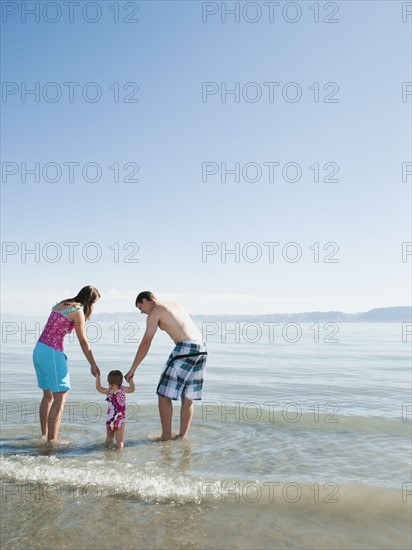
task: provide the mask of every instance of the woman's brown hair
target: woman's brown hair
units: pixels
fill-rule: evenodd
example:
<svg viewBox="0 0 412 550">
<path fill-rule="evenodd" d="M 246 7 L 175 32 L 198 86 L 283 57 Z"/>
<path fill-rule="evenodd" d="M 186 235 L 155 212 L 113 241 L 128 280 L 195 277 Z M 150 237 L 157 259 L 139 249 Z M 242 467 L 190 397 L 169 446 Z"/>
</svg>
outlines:
<svg viewBox="0 0 412 550">
<path fill-rule="evenodd" d="M 84 314 L 87 321 L 90 318 L 95 301 L 100 298 L 100 292 L 94 287 L 89 285 L 82 288 L 75 297 L 62 301 L 66 304 L 73 303 L 71 302 L 80 303 L 83 307 Z"/>
</svg>

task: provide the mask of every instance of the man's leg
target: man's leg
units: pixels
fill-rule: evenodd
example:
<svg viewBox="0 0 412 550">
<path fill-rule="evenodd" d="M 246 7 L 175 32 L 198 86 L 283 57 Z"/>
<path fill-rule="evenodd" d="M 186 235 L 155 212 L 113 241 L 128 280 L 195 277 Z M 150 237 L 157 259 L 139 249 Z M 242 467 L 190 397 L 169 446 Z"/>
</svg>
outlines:
<svg viewBox="0 0 412 550">
<path fill-rule="evenodd" d="M 193 358 L 187 358 L 187 366 L 190 366 L 190 373 L 185 380 L 181 395 L 180 429 L 179 435 L 176 437 L 181 438 L 186 437 L 189 431 L 193 416 L 194 410 L 193 399 L 200 400 L 202 397 L 203 379 L 206 361 L 206 355 L 203 355 L 205 349 L 203 346 L 198 348 L 201 350 L 202 355 L 198 355 L 195 360 L 195 364 L 193 366 Z"/>
<path fill-rule="evenodd" d="M 158 440 L 161 441 L 171 440 L 171 425 L 173 410 L 172 403 L 171 399 L 158 395 L 158 401 L 159 411 L 162 429 L 162 433 Z"/>
<path fill-rule="evenodd" d="M 180 428 L 179 437 L 184 438 L 187 434 L 189 430 L 193 416 L 194 408 L 192 400 L 188 399 L 182 399 L 181 405 L 180 422 Z"/>
</svg>

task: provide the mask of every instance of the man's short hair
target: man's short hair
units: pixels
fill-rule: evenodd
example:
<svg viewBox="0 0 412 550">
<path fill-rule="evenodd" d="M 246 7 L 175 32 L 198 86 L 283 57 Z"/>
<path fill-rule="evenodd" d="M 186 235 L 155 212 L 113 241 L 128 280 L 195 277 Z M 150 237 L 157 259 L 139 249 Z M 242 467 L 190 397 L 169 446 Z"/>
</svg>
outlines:
<svg viewBox="0 0 412 550">
<path fill-rule="evenodd" d="M 154 294 L 152 292 L 148 291 L 144 291 L 139 293 L 136 299 L 135 303 L 136 307 L 138 303 L 142 303 L 144 298 L 149 301 L 157 300 Z"/>
</svg>

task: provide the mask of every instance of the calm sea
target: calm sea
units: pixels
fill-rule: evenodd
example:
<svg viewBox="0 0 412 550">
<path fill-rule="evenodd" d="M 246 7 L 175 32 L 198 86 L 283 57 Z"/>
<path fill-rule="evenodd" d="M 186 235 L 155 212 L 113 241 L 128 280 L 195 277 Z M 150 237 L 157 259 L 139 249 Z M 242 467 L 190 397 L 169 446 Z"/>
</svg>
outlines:
<svg viewBox="0 0 412 550">
<path fill-rule="evenodd" d="M 191 548 L 402 549 L 411 547 L 410 519 L 412 498 L 411 455 L 411 337 L 406 338 L 403 323 L 306 323 L 285 325 L 218 323 L 203 325 L 209 353 L 203 401 L 196 404 L 194 420 L 188 440 L 154 444 L 149 437 L 161 433 L 155 392 L 161 369 L 173 345 L 165 334 L 157 332 L 148 355 L 135 375 L 136 392 L 127 396 L 128 402 L 124 452 L 104 450 L 106 405 L 103 396 L 95 391 L 89 368 L 75 339 L 66 342 L 72 384 L 59 435 L 70 443 L 51 452 L 39 441 L 38 406 L 42 393 L 37 387 L 31 356 L 36 333 L 45 319 L 37 324 L 3 323 L 1 385 L 2 389 L 1 528 L 2 549 L 43 549 L 52 545 L 61 549 L 152 548 Z M 87 332 L 104 381 L 111 368 L 127 373 L 143 333 L 143 324 L 118 322 L 91 322 Z M 179 406 L 175 404 L 174 431 L 178 430 Z"/>
</svg>

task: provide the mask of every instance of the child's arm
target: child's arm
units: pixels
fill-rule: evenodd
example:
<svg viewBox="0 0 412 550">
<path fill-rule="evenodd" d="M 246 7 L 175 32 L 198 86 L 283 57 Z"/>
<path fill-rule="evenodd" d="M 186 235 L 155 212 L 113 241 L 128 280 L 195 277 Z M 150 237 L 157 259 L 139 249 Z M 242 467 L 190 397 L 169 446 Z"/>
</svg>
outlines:
<svg viewBox="0 0 412 550">
<path fill-rule="evenodd" d="M 123 391 L 126 393 L 133 393 L 135 390 L 135 385 L 132 377 L 129 381 L 129 387 L 123 387 Z"/>
<path fill-rule="evenodd" d="M 108 388 L 105 388 L 101 386 L 100 381 L 100 376 L 98 373 L 96 376 L 96 388 L 99 392 L 107 395 L 108 391 Z"/>
</svg>

